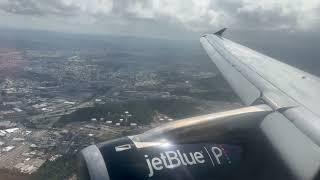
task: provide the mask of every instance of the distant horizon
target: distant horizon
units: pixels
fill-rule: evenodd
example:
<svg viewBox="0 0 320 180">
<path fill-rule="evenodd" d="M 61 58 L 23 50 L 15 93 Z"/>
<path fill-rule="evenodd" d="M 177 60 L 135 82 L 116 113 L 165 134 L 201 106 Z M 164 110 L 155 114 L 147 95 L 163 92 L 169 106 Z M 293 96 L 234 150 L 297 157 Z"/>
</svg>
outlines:
<svg viewBox="0 0 320 180">
<path fill-rule="evenodd" d="M 297 67 L 302 70 L 304 70 L 316 75 L 320 76 L 320 74 L 318 70 L 320 66 L 320 53 L 317 47 L 320 47 L 320 35 L 315 36 L 309 33 L 290 33 L 274 31 L 247 32 L 240 32 L 229 28 L 224 34 L 225 37 L 271 57 Z M 120 46 L 128 46 L 124 43 L 130 41 L 132 45 L 135 44 L 139 46 L 147 43 L 149 48 L 157 48 L 152 46 L 158 45 L 162 43 L 177 47 L 179 46 L 183 47 L 187 46 L 196 48 L 199 53 L 203 53 L 199 40 L 200 37 L 192 39 L 175 39 L 154 37 L 134 36 L 130 35 L 108 34 L 92 34 L 88 33 L 66 32 L 43 30 L 12 28 L 6 28 L 0 27 L 0 31 L 4 31 L 16 39 L 19 37 L 30 37 L 23 34 L 24 33 L 29 33 L 35 37 L 44 39 L 53 35 L 59 37 L 57 40 L 73 39 L 78 41 L 87 40 L 91 40 L 105 42 L 110 41 L 110 37 Z M 0 37 L 11 38 L 0 33 Z M 246 37 L 250 35 L 250 39 Z M 117 41 L 117 39 L 121 39 L 121 41 Z"/>
</svg>

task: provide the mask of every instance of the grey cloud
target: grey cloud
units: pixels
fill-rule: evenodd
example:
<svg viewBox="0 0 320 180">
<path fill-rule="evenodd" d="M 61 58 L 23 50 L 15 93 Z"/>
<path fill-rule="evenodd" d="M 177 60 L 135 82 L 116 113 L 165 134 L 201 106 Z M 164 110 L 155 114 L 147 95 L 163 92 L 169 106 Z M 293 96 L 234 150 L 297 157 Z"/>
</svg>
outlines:
<svg viewBox="0 0 320 180">
<path fill-rule="evenodd" d="M 12 0 L 9 2 L 1 4 L 1 9 L 6 12 L 16 14 L 33 15 L 42 15 L 43 13 L 42 11 L 35 2 L 27 0 Z"/>
<path fill-rule="evenodd" d="M 252 11 L 243 11 L 240 9 L 237 10 L 237 22 L 252 29 L 260 29 L 261 27 L 265 29 L 281 29 L 292 28 L 297 26 L 298 17 L 294 14 L 287 15 L 283 15 L 283 13 L 281 7 L 279 7 L 272 9 L 268 10 L 264 10 L 257 8 L 256 10 Z"/>
<path fill-rule="evenodd" d="M 176 34 L 193 32 L 198 33 L 210 31 L 225 26 L 235 29 L 266 30 L 281 30 L 318 29 L 320 28 L 319 20 L 314 17 L 319 17 L 320 13 L 314 10 L 320 7 L 320 3 L 315 0 L 310 1 L 296 0 L 291 2 L 274 0 L 202 0 L 193 1 L 179 0 L 76 0 L 65 1 L 60 0 L 0 0 L 0 11 L 8 13 L 14 16 L 24 15 L 40 17 L 46 18 L 54 16 L 61 19 L 56 26 L 64 26 L 71 21 L 73 25 L 77 22 L 91 26 L 86 29 L 99 29 L 112 32 L 122 31 L 122 32 L 146 34 L 153 30 L 155 34 L 159 34 L 157 31 L 170 33 L 176 31 Z M 80 22 L 88 19 L 93 21 L 82 23 Z"/>
<path fill-rule="evenodd" d="M 280 5 L 270 9 L 263 9 L 258 6 L 249 10 L 244 9 L 246 5 L 245 1 L 223 0 L 225 1 L 215 1 L 212 6 L 225 14 L 232 22 L 230 23 L 234 28 L 239 29 L 249 29 L 253 30 L 261 29 L 268 30 L 283 29 L 297 27 L 298 19 L 297 14 L 285 14 L 283 9 Z"/>
<path fill-rule="evenodd" d="M 148 9 L 152 8 L 152 1 L 148 0 L 129 0 L 131 1 L 125 0 L 115 0 L 117 1 L 113 1 L 113 4 L 112 13 L 118 15 L 130 17 L 134 17 L 138 15 L 136 13 L 132 11 L 133 7 L 138 5 L 141 6 L 142 9 Z"/>
<path fill-rule="evenodd" d="M 65 16 L 76 15 L 77 12 L 79 12 L 79 8 L 77 6 L 73 5 L 67 5 L 62 2 L 63 1 L 57 0 L 59 1 L 51 0 L 43 0 L 39 1 L 35 0 L 8 0 L 10 1 L 0 3 L 0 9 L 7 13 L 23 15 L 39 16 L 54 15 Z"/>
</svg>

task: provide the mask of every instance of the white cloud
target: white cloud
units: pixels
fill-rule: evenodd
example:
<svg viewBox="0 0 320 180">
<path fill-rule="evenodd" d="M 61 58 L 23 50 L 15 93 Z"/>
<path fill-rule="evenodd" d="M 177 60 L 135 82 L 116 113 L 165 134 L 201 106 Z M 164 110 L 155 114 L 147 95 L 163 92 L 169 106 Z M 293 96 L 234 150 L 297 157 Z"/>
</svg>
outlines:
<svg viewBox="0 0 320 180">
<path fill-rule="evenodd" d="M 113 7 L 113 0 L 66 0 L 68 1 L 63 1 L 61 2 L 65 2 L 66 5 L 71 6 L 69 5 L 74 5 L 79 6 L 81 10 L 85 13 L 94 13 L 94 14 L 98 13 L 102 13 L 107 14 L 111 12 Z"/>
<path fill-rule="evenodd" d="M 175 26 L 180 30 L 198 32 L 206 31 L 225 26 L 235 29 L 270 29 L 274 30 L 281 29 L 298 31 L 302 30 L 307 31 L 320 28 L 320 0 L 40 0 L 0 0 L 0 7 L 2 14 L 6 13 L 14 19 L 19 19 L 19 16 L 33 16 L 40 20 L 37 26 L 41 27 L 41 22 L 51 19 L 59 19 L 60 24 L 56 24 L 57 28 L 71 23 L 73 24 L 78 23 L 82 25 L 89 25 L 101 28 L 105 27 L 104 30 L 117 31 L 117 23 L 125 31 L 125 26 L 133 26 L 140 31 L 147 28 L 138 26 L 159 25 L 159 28 L 153 28 L 165 31 L 166 22 L 169 27 Z M 62 23 L 64 18 L 66 24 Z M 130 27 L 126 27 L 130 31 Z"/>
<path fill-rule="evenodd" d="M 247 14 L 247 16 L 254 16 L 259 19 L 260 23 L 272 24 L 275 26 L 271 27 L 263 27 L 266 28 L 277 28 L 281 29 L 285 27 L 286 28 L 296 30 L 306 30 L 314 28 L 319 28 L 319 24 L 320 6 L 320 1 L 316 0 L 283 0 L 281 1 L 277 0 L 242 0 L 241 7 L 237 8 L 237 14 Z"/>
</svg>

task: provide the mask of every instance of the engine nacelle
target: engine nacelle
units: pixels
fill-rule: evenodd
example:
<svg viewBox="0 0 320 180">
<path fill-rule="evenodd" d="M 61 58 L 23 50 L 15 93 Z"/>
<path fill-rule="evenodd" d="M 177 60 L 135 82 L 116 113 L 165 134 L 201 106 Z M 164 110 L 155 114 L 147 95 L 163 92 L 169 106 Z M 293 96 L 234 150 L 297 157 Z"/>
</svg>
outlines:
<svg viewBox="0 0 320 180">
<path fill-rule="evenodd" d="M 83 179 L 104 179 L 111 180 L 128 179 L 132 180 L 139 179 L 196 179 L 229 179 L 237 173 L 242 157 L 242 147 L 234 145 L 206 143 L 190 144 L 172 144 L 166 141 L 136 143 L 129 137 L 123 138 L 88 147 L 81 151 L 81 157 L 84 165 L 81 170 Z"/>
<path fill-rule="evenodd" d="M 255 159 L 250 153 L 251 147 L 260 147 L 248 141 L 258 136 L 254 131 L 264 117 L 272 111 L 271 107 L 264 105 L 258 105 L 224 112 L 211 114 L 174 121 L 155 128 L 138 135 L 126 137 L 90 146 L 82 150 L 80 154 L 80 166 L 79 171 L 80 179 L 102 180 L 143 179 L 193 179 L 231 179 L 241 177 L 247 172 L 245 168 L 250 166 L 248 158 Z"/>
</svg>

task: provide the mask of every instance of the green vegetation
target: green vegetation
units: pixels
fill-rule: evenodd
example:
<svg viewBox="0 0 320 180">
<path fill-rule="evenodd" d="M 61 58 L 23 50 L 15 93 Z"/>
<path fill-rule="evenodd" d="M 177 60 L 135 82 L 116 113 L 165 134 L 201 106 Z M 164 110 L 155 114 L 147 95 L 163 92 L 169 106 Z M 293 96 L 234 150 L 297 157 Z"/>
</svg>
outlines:
<svg viewBox="0 0 320 180">
<path fill-rule="evenodd" d="M 32 179 L 31 175 L 25 174 L 22 173 L 17 170 L 0 169 L 0 179 L 3 180 L 30 180 Z"/>
<path fill-rule="evenodd" d="M 205 78 L 198 79 L 191 81 L 193 86 L 200 90 L 196 91 L 191 91 L 190 89 L 186 88 L 174 89 L 176 90 L 171 93 L 180 96 L 187 96 L 191 97 L 205 100 L 220 101 L 225 101 L 234 102 L 239 101 L 239 99 L 236 94 L 232 91 L 232 89 L 223 78 L 221 75 L 218 75 L 213 77 Z"/>
<path fill-rule="evenodd" d="M 159 112 L 167 115 L 174 118 L 183 118 L 191 116 L 193 116 L 200 113 L 200 112 L 197 108 L 199 105 L 193 102 L 191 102 L 186 100 L 170 99 L 172 100 L 164 99 L 155 99 L 157 100 L 153 100 L 149 101 L 149 105 L 155 110 Z"/>
<path fill-rule="evenodd" d="M 223 90 L 215 90 L 204 91 L 202 90 L 193 92 L 188 90 L 189 89 L 178 89 L 172 92 L 172 94 L 179 96 L 187 96 L 195 98 L 204 100 L 221 101 L 228 101 L 232 102 L 236 100 L 237 100 L 237 96 L 232 92 L 227 92 Z"/>
<path fill-rule="evenodd" d="M 93 118 L 101 118 L 101 117 L 109 119 L 119 119 L 124 112 L 125 111 L 129 111 L 133 116 L 131 121 L 141 124 L 148 124 L 151 122 L 156 111 L 162 113 L 166 114 L 174 118 L 180 118 L 190 116 L 199 113 L 197 109 L 197 104 L 187 101 L 183 100 L 171 99 L 172 100 L 164 99 L 154 99 L 150 100 L 138 100 L 119 103 L 109 103 L 102 105 L 97 105 L 94 107 L 84 108 L 80 109 L 75 112 L 65 116 L 61 117 L 59 121 L 54 125 L 57 127 L 62 127 L 66 124 L 75 121 L 87 121 Z"/>
<path fill-rule="evenodd" d="M 67 178 L 72 176 L 76 171 L 77 166 L 76 161 L 76 156 L 74 155 L 70 155 L 72 156 L 65 155 L 52 162 L 50 161 L 45 162 L 38 170 L 34 175 L 33 173 L 33 178 L 31 179 L 41 180 L 45 180 L 43 179 L 50 180 L 58 180 L 67 179 Z"/>
<path fill-rule="evenodd" d="M 153 111 L 152 110 L 148 105 L 148 104 L 143 101 L 128 101 L 130 102 L 116 103 L 109 103 L 101 105 L 97 105 L 94 107 L 84 108 L 80 109 L 73 113 L 69 115 L 64 116 L 54 125 L 60 127 L 67 123 L 75 121 L 87 121 L 91 119 L 92 118 L 100 118 L 102 117 L 110 119 L 119 119 L 124 112 L 125 111 L 129 111 L 133 116 L 133 121 L 136 122 L 144 124 L 149 123 L 152 119 L 153 115 Z"/>
</svg>

